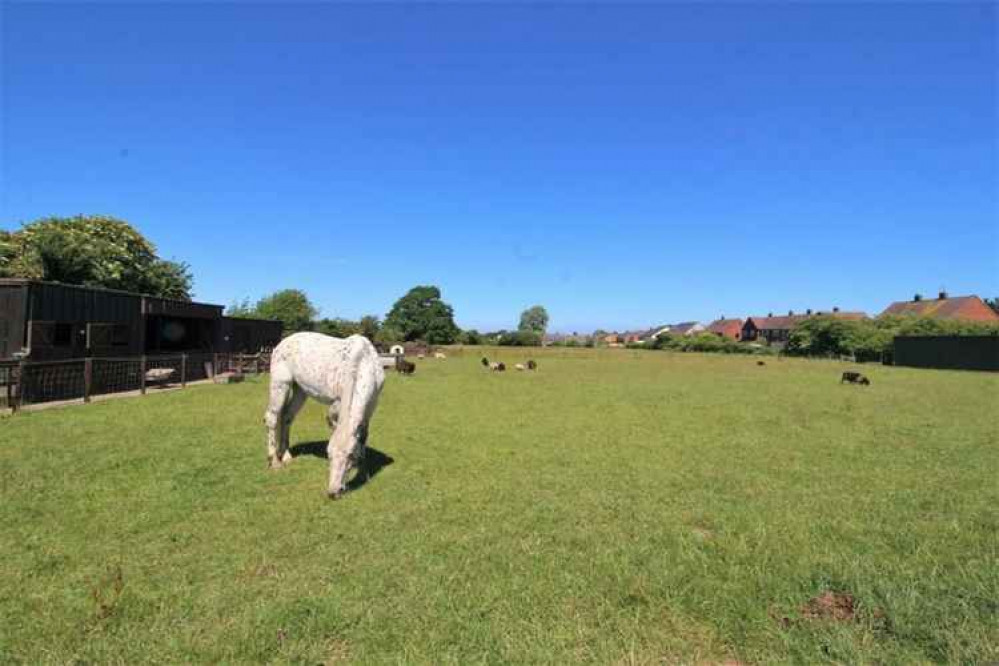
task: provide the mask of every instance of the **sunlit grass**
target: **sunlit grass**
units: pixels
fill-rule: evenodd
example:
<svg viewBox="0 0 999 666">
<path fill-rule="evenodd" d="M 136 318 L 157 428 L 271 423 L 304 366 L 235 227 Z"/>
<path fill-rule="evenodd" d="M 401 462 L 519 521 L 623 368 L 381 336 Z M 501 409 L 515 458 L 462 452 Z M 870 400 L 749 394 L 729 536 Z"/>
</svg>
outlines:
<svg viewBox="0 0 999 666">
<path fill-rule="evenodd" d="M 443 361 L 421 360 L 413 377 L 390 376 L 369 440 L 382 467 L 369 482 L 336 503 L 325 498 L 324 412 L 312 403 L 291 434 L 299 457 L 283 472 L 266 471 L 263 422 L 266 379 L 21 415 L 0 423 L 0 661 L 32 663 L 242 662 L 351 663 L 718 663 L 981 663 L 999 659 L 998 376 L 985 374 L 867 367 L 872 387 L 839 385 L 840 363 L 749 358 L 626 351 L 489 349 L 484 353 L 511 366 L 531 355 L 541 363 L 538 373 L 486 372 L 475 349 Z M 854 596 L 856 616 L 845 622 L 804 620 L 800 608 L 828 590 Z"/>
</svg>

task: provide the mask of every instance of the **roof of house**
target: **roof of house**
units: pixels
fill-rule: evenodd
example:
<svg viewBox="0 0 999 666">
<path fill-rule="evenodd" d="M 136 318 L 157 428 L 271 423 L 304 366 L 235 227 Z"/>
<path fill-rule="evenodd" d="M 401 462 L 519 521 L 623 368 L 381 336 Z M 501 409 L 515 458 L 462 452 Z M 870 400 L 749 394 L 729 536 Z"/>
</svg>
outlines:
<svg viewBox="0 0 999 666">
<path fill-rule="evenodd" d="M 699 322 L 693 321 L 688 322 L 684 322 L 668 325 L 668 333 L 676 335 L 682 335 L 699 325 Z"/>
<path fill-rule="evenodd" d="M 923 316 L 944 319 L 954 319 L 971 321 L 994 322 L 999 322 L 999 315 L 987 305 L 977 296 L 947 297 L 914 301 L 894 302 L 880 314 L 883 316 Z"/>
<path fill-rule="evenodd" d="M 743 325 L 743 319 L 718 319 L 711 323 L 707 328 L 708 331 L 718 334 L 723 334 L 734 335 L 740 331 Z"/>
<path fill-rule="evenodd" d="M 857 311 L 845 312 L 847 311 L 834 311 L 830 312 L 816 311 L 818 312 L 783 316 L 759 317 L 755 316 L 747 318 L 746 322 L 752 321 L 756 328 L 760 330 L 789 330 L 801 322 L 812 317 L 821 316 L 830 316 L 838 319 L 851 320 L 861 320 L 867 318 L 866 313 Z"/>
</svg>

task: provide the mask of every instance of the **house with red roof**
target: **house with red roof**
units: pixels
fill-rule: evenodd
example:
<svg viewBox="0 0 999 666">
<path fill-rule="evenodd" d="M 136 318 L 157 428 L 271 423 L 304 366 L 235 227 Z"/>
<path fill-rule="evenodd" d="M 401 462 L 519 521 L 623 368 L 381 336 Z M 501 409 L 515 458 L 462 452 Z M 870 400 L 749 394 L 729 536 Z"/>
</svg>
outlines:
<svg viewBox="0 0 999 666">
<path fill-rule="evenodd" d="M 728 319 L 723 316 L 711 323 L 707 328 L 707 332 L 713 333 L 721 337 L 737 341 L 741 340 L 742 332 L 744 321 L 740 319 Z"/>
<path fill-rule="evenodd" d="M 992 323 L 999 323 L 999 315 L 980 298 L 976 295 L 956 297 L 949 297 L 946 292 L 940 292 L 937 299 L 924 299 L 917 294 L 912 301 L 896 302 L 892 304 L 882 312 L 880 316 L 918 316 L 945 319 Z"/>
</svg>

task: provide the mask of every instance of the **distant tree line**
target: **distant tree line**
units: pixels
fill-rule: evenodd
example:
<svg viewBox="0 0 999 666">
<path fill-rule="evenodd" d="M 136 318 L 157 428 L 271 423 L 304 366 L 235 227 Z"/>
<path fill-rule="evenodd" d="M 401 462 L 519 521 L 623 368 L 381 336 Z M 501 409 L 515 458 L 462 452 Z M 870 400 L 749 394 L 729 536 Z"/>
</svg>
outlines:
<svg viewBox="0 0 999 666">
<path fill-rule="evenodd" d="M 475 329 L 461 330 L 454 321 L 453 308 L 443 300 L 440 289 L 435 286 L 421 285 L 413 288 L 395 302 L 383 321 L 377 315 L 367 315 L 357 320 L 342 318 L 318 318 L 318 310 L 300 289 L 285 289 L 266 296 L 253 304 L 247 299 L 233 303 L 226 311 L 227 316 L 279 320 L 283 322 L 286 334 L 301 331 L 314 331 L 337 337 L 361 334 L 383 348 L 397 343 L 418 342 L 439 345 L 458 343 L 468 345 L 495 344 L 511 346 L 540 346 L 549 320 L 547 311 L 541 306 L 533 306 L 522 313 L 518 330 L 481 333 Z"/>
<path fill-rule="evenodd" d="M 993 324 L 910 316 L 890 316 L 859 320 L 845 320 L 827 316 L 816 316 L 799 323 L 791 332 L 784 352 L 790 355 L 803 356 L 835 357 L 842 355 L 854 356 L 859 360 L 877 360 L 892 353 L 894 337 L 899 336 L 992 335 L 999 335 L 999 326 Z"/>
</svg>

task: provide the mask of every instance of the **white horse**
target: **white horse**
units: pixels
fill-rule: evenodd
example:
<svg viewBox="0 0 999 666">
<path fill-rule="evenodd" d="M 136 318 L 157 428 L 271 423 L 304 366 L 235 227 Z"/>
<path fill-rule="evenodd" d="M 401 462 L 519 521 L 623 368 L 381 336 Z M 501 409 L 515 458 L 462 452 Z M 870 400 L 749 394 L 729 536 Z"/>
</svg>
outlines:
<svg viewBox="0 0 999 666">
<path fill-rule="evenodd" d="M 327 420 L 332 432 L 327 449 L 330 468 L 328 495 L 335 500 L 345 492 L 346 477 L 351 467 L 359 467 L 365 450 L 369 422 L 375 410 L 384 381 L 384 374 L 377 351 L 368 339 L 356 334 L 344 339 L 302 331 L 284 339 L 274 350 L 271 358 L 270 395 L 265 420 L 268 430 L 268 463 L 271 468 L 279 468 L 291 459 L 289 448 L 290 426 L 309 396 L 328 406 Z"/>
</svg>

